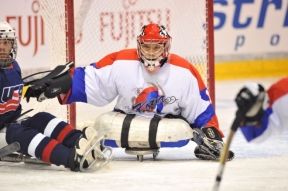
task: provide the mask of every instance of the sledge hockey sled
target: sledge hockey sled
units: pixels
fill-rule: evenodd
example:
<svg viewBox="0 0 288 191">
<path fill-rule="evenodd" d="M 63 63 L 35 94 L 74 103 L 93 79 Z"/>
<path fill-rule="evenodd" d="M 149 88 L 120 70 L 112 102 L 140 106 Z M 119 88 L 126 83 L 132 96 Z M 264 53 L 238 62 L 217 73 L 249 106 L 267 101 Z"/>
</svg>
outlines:
<svg viewBox="0 0 288 191">
<path fill-rule="evenodd" d="M 95 128 L 104 132 L 104 141 L 103 145 L 115 148 L 125 148 L 125 152 L 128 154 L 137 156 L 137 160 L 143 161 L 145 155 L 152 155 L 155 160 L 159 153 L 160 148 L 169 147 L 169 148 L 182 147 L 188 144 L 192 138 L 196 131 L 190 127 L 188 123 L 182 119 L 178 118 L 164 118 L 160 116 L 156 115 L 152 116 L 141 116 L 133 114 L 126 114 L 119 112 L 112 111 L 101 115 L 96 119 Z M 219 160 L 214 157 L 214 160 Z"/>
<path fill-rule="evenodd" d="M 33 157 L 29 156 L 19 153 L 16 152 L 20 150 L 20 145 L 18 142 L 14 142 L 10 144 L 5 146 L 0 149 L 0 161 L 11 162 L 21 162 L 35 164 L 50 165 L 50 164 Z"/>
<path fill-rule="evenodd" d="M 132 155 L 136 155 L 137 156 L 137 160 L 141 162 L 143 161 L 144 157 L 144 155 L 152 155 L 154 160 L 156 160 L 157 157 L 159 153 L 159 148 L 155 149 L 145 148 L 126 148 L 125 151 L 125 153 Z"/>
<path fill-rule="evenodd" d="M 7 155 L 0 158 L 0 161 L 7 162 L 12 162 L 16 163 L 23 162 L 26 164 L 31 164 L 48 165 L 52 165 L 48 163 L 47 163 L 36 158 L 25 155 L 18 153 L 13 153 L 8 155 Z"/>
<path fill-rule="evenodd" d="M 181 147 L 186 145 L 190 141 L 193 136 L 193 130 L 188 123 L 181 119 L 177 118 L 162 118 L 156 115 L 151 117 L 143 116 L 137 116 L 133 114 L 125 114 L 118 112 L 110 112 L 103 114 L 96 119 L 95 128 L 104 131 L 104 141 L 103 145 L 108 146 L 114 148 L 125 148 L 125 152 L 128 154 L 137 156 L 137 160 L 143 161 L 145 155 L 152 155 L 153 159 L 156 159 L 159 153 L 159 149 L 165 147 Z"/>
</svg>

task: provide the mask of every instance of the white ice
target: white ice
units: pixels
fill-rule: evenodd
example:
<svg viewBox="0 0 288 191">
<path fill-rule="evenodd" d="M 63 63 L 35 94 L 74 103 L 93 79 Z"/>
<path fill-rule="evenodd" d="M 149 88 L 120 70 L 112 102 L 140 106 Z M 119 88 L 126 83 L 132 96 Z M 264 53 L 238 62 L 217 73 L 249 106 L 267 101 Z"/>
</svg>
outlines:
<svg viewBox="0 0 288 191">
<path fill-rule="evenodd" d="M 123 149 L 115 149 L 112 163 L 104 168 L 94 172 L 78 173 L 72 172 L 62 167 L 52 166 L 46 166 L 18 163 L 0 162 L 0 191 L 46 191 L 50 190 L 57 191 L 80 191 L 92 190 L 95 191 L 140 191 L 144 190 L 171 191 L 177 190 L 202 191 L 212 190 L 219 164 L 218 162 L 201 161 L 195 158 L 193 152 L 195 145 L 192 141 L 187 146 L 176 149 L 161 149 L 157 160 L 153 161 L 152 156 L 145 156 L 143 162 L 136 161 L 136 156 L 126 155 Z M 234 160 L 226 163 L 225 171 L 220 186 L 220 191 L 263 191 L 267 190 L 288 191 L 288 135 L 287 131 L 283 134 L 269 139 L 263 143 L 257 144 L 247 143 L 241 133 L 238 130 L 230 148 L 235 152 L 236 156 Z M 245 83 L 252 80 L 240 80 L 234 81 L 216 82 L 216 108 L 220 124 L 225 134 L 229 134 L 229 129 L 233 119 L 236 108 L 233 100 L 237 92 Z M 102 110 L 99 108 L 93 112 L 90 107 L 85 107 L 81 105 L 81 120 L 90 120 Z M 254 81 L 263 83 L 267 87 L 277 79 L 259 79 Z M 85 113 L 83 109 L 90 111 Z"/>
</svg>

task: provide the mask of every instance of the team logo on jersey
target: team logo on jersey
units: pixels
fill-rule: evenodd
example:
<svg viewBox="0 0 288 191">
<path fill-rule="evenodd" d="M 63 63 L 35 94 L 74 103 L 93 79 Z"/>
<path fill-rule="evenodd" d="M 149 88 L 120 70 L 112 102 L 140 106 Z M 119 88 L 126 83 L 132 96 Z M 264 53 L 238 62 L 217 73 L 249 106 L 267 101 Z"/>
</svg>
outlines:
<svg viewBox="0 0 288 191">
<path fill-rule="evenodd" d="M 3 88 L 0 103 L 0 114 L 2 114 L 6 113 L 10 111 L 15 111 L 18 107 L 20 105 L 22 88 L 23 86 L 22 84 L 14 86 L 6 87 Z"/>
<path fill-rule="evenodd" d="M 138 95 L 133 101 L 133 110 L 137 111 L 138 112 L 143 112 L 147 111 L 148 112 L 152 112 L 161 113 L 162 110 L 164 106 L 164 101 L 163 103 L 164 97 L 162 90 L 156 86 L 152 84 L 152 85 L 148 87 L 143 89 L 144 90 L 139 90 Z"/>
</svg>

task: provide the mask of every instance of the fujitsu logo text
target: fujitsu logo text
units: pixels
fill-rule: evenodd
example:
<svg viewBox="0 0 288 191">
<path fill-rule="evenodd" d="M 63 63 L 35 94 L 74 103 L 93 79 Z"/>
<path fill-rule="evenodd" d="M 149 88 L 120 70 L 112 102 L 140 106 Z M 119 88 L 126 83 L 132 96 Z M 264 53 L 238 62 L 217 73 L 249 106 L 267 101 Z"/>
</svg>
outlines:
<svg viewBox="0 0 288 191">
<path fill-rule="evenodd" d="M 45 44 L 44 27 L 44 22 L 42 17 L 38 14 L 40 9 L 40 5 L 38 1 L 39 0 L 32 1 L 31 8 L 34 15 L 24 16 L 20 15 L 8 16 L 6 18 L 7 22 L 11 24 L 16 30 L 16 35 L 18 39 L 17 40 L 19 45 L 25 47 L 29 47 L 33 48 L 33 56 L 35 56 L 38 52 L 40 47 L 38 46 L 42 46 Z"/>
</svg>

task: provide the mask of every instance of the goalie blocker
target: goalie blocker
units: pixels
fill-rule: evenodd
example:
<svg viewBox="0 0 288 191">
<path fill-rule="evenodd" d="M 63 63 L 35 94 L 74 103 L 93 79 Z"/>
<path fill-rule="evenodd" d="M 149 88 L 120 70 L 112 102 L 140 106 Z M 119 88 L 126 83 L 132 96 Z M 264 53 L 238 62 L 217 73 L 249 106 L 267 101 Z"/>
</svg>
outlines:
<svg viewBox="0 0 288 191">
<path fill-rule="evenodd" d="M 42 101 L 48 98 L 54 98 L 63 93 L 67 93 L 70 89 L 72 84 L 72 79 L 70 75 L 71 70 L 69 69 L 73 66 L 73 62 L 70 62 L 65 65 L 61 65 L 57 66 L 54 70 L 50 71 L 45 77 L 38 79 L 30 81 L 25 82 L 25 79 L 24 82 L 24 88 L 23 95 L 26 99 L 28 103 L 30 99 L 30 97 L 34 97 L 37 98 L 37 101 Z M 29 76 L 27 77 L 30 77 L 39 74 L 37 73 Z"/>
</svg>

